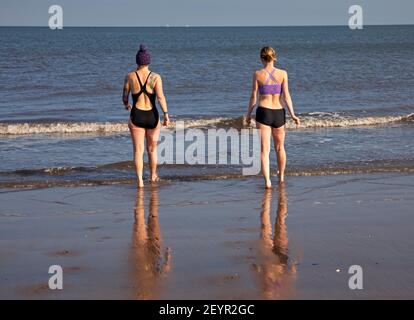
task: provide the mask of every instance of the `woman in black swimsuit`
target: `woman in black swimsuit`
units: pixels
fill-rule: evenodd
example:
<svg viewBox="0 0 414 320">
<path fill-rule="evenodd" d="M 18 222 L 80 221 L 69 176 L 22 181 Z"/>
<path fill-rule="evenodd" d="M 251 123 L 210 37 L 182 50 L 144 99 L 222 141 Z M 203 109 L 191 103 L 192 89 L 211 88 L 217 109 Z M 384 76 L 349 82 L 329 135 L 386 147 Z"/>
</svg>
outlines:
<svg viewBox="0 0 414 320">
<path fill-rule="evenodd" d="M 127 110 L 131 110 L 130 115 L 129 128 L 132 136 L 134 155 L 134 160 L 138 182 L 138 187 L 143 187 L 143 165 L 144 141 L 146 138 L 146 146 L 148 154 L 150 169 L 150 182 L 158 181 L 157 168 L 157 146 L 160 130 L 160 124 L 158 111 L 155 104 L 155 100 L 157 99 L 164 113 L 163 126 L 169 126 L 169 119 L 166 100 L 163 91 L 161 76 L 148 70 L 151 59 L 150 54 L 144 45 L 140 45 L 140 48 L 136 56 L 137 69 L 127 74 L 125 78 L 123 92 L 123 104 Z M 131 93 L 133 102 L 132 107 L 129 101 L 129 93 Z"/>
</svg>

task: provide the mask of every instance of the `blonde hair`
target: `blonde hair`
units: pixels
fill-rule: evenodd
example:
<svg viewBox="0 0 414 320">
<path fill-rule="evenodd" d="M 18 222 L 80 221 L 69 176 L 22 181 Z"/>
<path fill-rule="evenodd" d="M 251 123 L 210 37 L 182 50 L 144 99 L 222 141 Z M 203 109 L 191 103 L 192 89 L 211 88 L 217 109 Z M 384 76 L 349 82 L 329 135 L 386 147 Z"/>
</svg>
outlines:
<svg viewBox="0 0 414 320">
<path fill-rule="evenodd" d="M 277 55 L 276 51 L 271 47 L 270 46 L 266 46 L 262 48 L 260 52 L 260 57 L 263 61 L 267 62 L 276 61 Z"/>
</svg>

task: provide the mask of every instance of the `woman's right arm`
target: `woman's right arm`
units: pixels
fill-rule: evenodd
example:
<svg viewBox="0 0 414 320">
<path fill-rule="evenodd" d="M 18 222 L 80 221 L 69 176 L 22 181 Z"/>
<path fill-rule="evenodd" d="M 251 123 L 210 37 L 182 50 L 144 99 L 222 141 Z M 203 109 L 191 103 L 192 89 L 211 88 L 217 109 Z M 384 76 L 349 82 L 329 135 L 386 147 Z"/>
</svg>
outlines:
<svg viewBox="0 0 414 320">
<path fill-rule="evenodd" d="M 258 82 L 257 83 L 256 71 L 253 76 L 253 81 L 251 94 L 247 112 L 246 119 L 247 124 L 250 125 L 251 119 L 251 114 L 256 104 L 257 100 Z"/>
<path fill-rule="evenodd" d="M 123 89 L 122 99 L 125 109 L 129 110 L 129 109 L 133 108 L 132 107 L 129 102 L 130 85 L 129 82 L 129 75 L 128 75 L 125 77 Z"/>
<path fill-rule="evenodd" d="M 284 71 L 284 77 L 282 85 L 282 90 L 284 98 L 286 104 L 290 114 L 296 125 L 300 125 L 300 121 L 298 117 L 296 116 L 294 112 L 293 105 L 289 90 L 288 85 L 288 75 L 286 71 Z"/>
</svg>

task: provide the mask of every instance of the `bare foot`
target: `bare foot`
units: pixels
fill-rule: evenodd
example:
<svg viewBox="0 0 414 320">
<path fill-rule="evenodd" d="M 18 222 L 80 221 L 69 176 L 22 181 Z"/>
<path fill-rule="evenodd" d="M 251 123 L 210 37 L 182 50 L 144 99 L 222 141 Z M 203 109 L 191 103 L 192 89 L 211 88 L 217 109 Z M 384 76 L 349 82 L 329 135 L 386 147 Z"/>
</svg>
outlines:
<svg viewBox="0 0 414 320">
<path fill-rule="evenodd" d="M 160 180 L 159 176 L 156 175 L 156 176 L 150 178 L 149 181 L 152 182 L 158 182 Z"/>
<path fill-rule="evenodd" d="M 138 188 L 143 188 L 144 187 L 144 183 L 142 179 L 139 179 L 138 182 Z"/>
<path fill-rule="evenodd" d="M 279 183 L 284 183 L 284 174 L 281 175 L 279 170 L 277 171 L 277 175 L 279 178 Z"/>
<path fill-rule="evenodd" d="M 272 186 L 271 182 L 269 179 L 267 182 L 266 180 L 265 187 L 266 189 L 270 189 Z"/>
</svg>

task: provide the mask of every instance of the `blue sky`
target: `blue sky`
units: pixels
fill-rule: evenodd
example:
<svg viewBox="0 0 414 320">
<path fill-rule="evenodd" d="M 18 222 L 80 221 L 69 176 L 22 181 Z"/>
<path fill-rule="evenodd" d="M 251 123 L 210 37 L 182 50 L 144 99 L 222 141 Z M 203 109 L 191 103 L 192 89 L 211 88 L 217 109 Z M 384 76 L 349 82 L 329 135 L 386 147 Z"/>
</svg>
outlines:
<svg viewBox="0 0 414 320">
<path fill-rule="evenodd" d="M 198 0 L 91 0 L 0 0 L 0 25 L 7 26 L 47 26 L 49 17 L 48 10 L 49 6 L 55 4 L 63 6 L 64 26 L 181 26 L 185 25 L 198 26 L 261 26 L 298 25 L 346 25 L 349 17 L 348 8 L 354 4 L 360 4 L 364 10 L 364 24 L 414 24 L 414 0 L 283 0 Z"/>
</svg>

